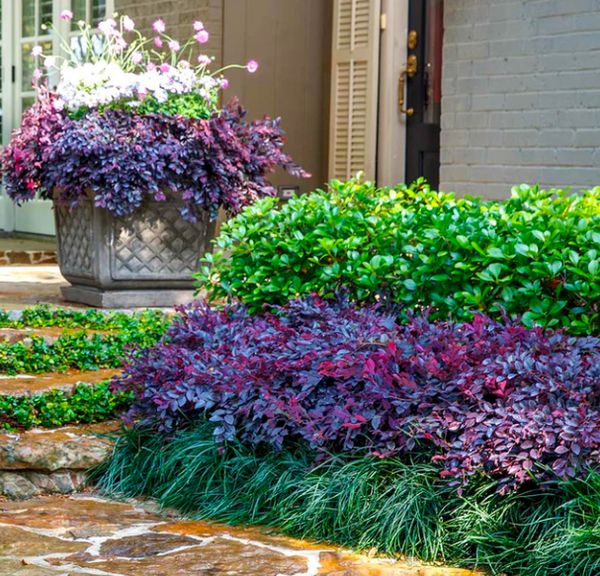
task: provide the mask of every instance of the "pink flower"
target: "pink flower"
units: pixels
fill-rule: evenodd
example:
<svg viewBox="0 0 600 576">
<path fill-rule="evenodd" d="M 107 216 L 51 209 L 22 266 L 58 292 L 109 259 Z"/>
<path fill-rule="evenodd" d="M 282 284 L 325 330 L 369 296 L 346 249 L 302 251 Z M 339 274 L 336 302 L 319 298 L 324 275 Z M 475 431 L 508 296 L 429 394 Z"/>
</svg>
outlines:
<svg viewBox="0 0 600 576">
<path fill-rule="evenodd" d="M 204 30 L 204 25 L 202 21 L 201 21 L 198 20 L 193 23 L 193 29 L 197 32 Z"/>
<path fill-rule="evenodd" d="M 229 82 L 226 78 L 222 78 L 220 81 L 220 85 L 223 90 L 226 90 L 229 86 Z"/>
<path fill-rule="evenodd" d="M 123 19 L 123 29 L 129 32 L 133 31 L 135 28 L 135 22 L 128 16 L 124 16 Z"/>
<path fill-rule="evenodd" d="M 136 65 L 137 65 L 141 63 L 143 59 L 143 55 L 139 51 L 135 51 L 132 55 L 131 58 L 132 62 Z"/>
<path fill-rule="evenodd" d="M 36 83 L 41 79 L 42 75 L 42 70 L 38 68 L 37 68 L 33 71 L 32 78 L 32 83 Z"/>
<path fill-rule="evenodd" d="M 154 31 L 158 33 L 164 33 L 166 29 L 166 28 L 165 24 L 163 20 L 159 18 L 154 22 L 152 26 Z"/>
<path fill-rule="evenodd" d="M 209 33 L 205 30 L 201 30 L 197 32 L 197 33 L 194 37 L 198 43 L 203 44 L 207 43 L 209 39 Z"/>
<path fill-rule="evenodd" d="M 41 46 L 37 45 L 35 46 L 34 46 L 31 52 L 31 54 L 34 58 L 35 57 L 41 56 L 43 51 Z"/>
<path fill-rule="evenodd" d="M 164 73 L 168 73 L 171 69 L 171 66 L 169 65 L 170 64 L 164 63 L 160 65 L 160 72 Z"/>
<path fill-rule="evenodd" d="M 157 36 L 155 37 L 154 38 L 154 44 L 157 48 L 161 48 L 163 47 L 163 43 L 161 38 Z"/>
<path fill-rule="evenodd" d="M 180 43 L 176 40 L 173 40 L 169 41 L 168 45 L 171 51 L 176 52 L 180 50 Z"/>
<path fill-rule="evenodd" d="M 210 64 L 211 63 L 211 59 L 208 55 L 204 54 L 198 56 L 197 60 L 200 65 L 206 66 Z"/>
<path fill-rule="evenodd" d="M 60 19 L 65 21 L 69 21 L 73 19 L 73 12 L 69 10 L 62 10 L 60 14 Z"/>
<path fill-rule="evenodd" d="M 115 46 L 119 51 L 123 51 L 128 45 L 122 35 L 116 33 L 115 38 Z"/>
<path fill-rule="evenodd" d="M 65 106 L 65 102 L 60 99 L 56 99 L 53 103 L 53 106 L 56 111 L 60 111 L 64 110 Z"/>
<path fill-rule="evenodd" d="M 107 36 L 111 36 L 115 32 L 116 22 L 112 19 L 106 19 L 108 20 L 102 21 L 98 24 L 98 28 L 103 34 Z"/>
<path fill-rule="evenodd" d="M 156 65 L 154 63 L 150 62 L 146 65 L 147 72 L 148 71 L 152 71 L 156 69 Z"/>
<path fill-rule="evenodd" d="M 249 73 L 254 73 L 258 70 L 259 66 L 258 62 L 255 60 L 251 60 L 247 63 L 246 67 Z"/>
</svg>

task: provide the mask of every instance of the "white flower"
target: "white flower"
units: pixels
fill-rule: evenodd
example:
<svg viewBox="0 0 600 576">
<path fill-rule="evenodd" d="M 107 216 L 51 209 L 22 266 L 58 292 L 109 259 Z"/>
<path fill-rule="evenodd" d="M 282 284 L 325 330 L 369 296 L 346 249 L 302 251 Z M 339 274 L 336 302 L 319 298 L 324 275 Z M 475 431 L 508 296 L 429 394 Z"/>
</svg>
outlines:
<svg viewBox="0 0 600 576">
<path fill-rule="evenodd" d="M 167 101 L 168 97 L 168 93 L 164 90 L 160 89 L 154 92 L 154 96 L 159 103 L 163 103 Z"/>
<path fill-rule="evenodd" d="M 44 59 L 44 66 L 47 68 L 51 68 L 55 66 L 56 64 L 56 58 L 53 56 L 49 56 Z"/>
</svg>

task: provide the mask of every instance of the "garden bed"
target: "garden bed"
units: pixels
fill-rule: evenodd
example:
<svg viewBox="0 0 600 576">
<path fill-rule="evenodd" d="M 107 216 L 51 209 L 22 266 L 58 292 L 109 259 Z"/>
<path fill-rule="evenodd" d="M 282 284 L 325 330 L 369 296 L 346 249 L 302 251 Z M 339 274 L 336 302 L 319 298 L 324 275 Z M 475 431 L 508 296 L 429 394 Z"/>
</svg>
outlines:
<svg viewBox="0 0 600 576">
<path fill-rule="evenodd" d="M 330 540 L 353 547 L 485 569 L 495 574 L 593 576 L 600 570 L 600 478 L 598 465 L 600 445 L 600 340 L 499 322 L 480 315 L 467 323 L 441 322 L 418 317 L 397 325 L 394 314 L 380 306 L 358 308 L 351 303 L 310 297 L 252 315 L 240 304 L 214 310 L 201 302 L 180 311 L 164 340 L 128 362 L 123 376 L 113 380 L 114 390 L 136 395 L 129 419 L 138 423 L 120 442 L 101 474 L 100 485 L 112 493 L 147 494 L 189 513 L 236 523 L 264 523 L 300 536 Z"/>
</svg>

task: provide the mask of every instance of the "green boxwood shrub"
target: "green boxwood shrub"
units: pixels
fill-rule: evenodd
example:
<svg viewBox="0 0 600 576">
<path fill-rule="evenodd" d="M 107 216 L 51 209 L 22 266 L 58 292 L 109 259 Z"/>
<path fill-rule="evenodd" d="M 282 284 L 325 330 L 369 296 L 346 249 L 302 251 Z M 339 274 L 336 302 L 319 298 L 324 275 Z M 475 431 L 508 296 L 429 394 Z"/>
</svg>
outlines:
<svg viewBox="0 0 600 576">
<path fill-rule="evenodd" d="M 492 201 L 432 191 L 422 179 L 412 185 L 378 189 L 369 183 L 331 181 L 329 189 L 294 198 L 281 206 L 272 197 L 259 201 L 223 226 L 214 253 L 206 256 L 197 278 L 211 299 L 235 296 L 257 311 L 264 303 L 283 303 L 294 297 L 312 292 L 327 297 L 344 288 L 358 302 L 385 297 L 401 304 L 403 311 L 431 308 L 432 319 L 469 320 L 475 310 L 499 319 L 505 314 L 521 317 L 523 324 L 567 329 L 574 334 L 598 334 L 600 326 L 600 186 L 573 196 L 561 190 L 546 191 L 524 185 L 514 187 L 510 200 Z"/>
</svg>

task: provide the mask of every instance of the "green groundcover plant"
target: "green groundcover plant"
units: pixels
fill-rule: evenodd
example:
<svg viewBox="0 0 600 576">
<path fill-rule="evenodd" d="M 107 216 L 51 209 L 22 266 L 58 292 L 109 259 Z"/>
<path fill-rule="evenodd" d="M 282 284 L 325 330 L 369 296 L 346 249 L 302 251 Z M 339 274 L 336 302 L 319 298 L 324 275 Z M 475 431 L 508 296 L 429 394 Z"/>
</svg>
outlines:
<svg viewBox="0 0 600 576">
<path fill-rule="evenodd" d="M 89 424 L 117 418 L 131 403 L 131 395 L 126 393 L 114 393 L 110 390 L 108 381 L 93 385 L 78 384 L 71 394 L 61 391 L 52 391 L 33 396 L 0 396 L 0 428 L 9 430 L 18 429 L 29 429 L 35 427 L 57 427 L 73 424 Z"/>
<path fill-rule="evenodd" d="M 214 439 L 214 424 L 199 422 L 196 426 L 173 434 L 168 442 L 153 430 L 131 429 L 119 440 L 112 457 L 97 473 L 101 488 L 114 495 L 138 496 L 143 494 L 153 496 L 164 506 L 172 506 L 188 514 L 234 524 L 247 523 L 271 526 L 297 536 L 326 540 L 361 549 L 377 548 L 380 553 L 417 557 L 421 559 L 482 568 L 493 574 L 505 573 L 514 576 L 596 576 L 600 571 L 600 475 L 594 471 L 584 478 L 526 486 L 502 496 L 498 491 L 497 482 L 483 475 L 474 478 L 461 490 L 439 475 L 440 470 L 430 463 L 389 458 L 334 456 L 316 465 L 314 455 L 303 448 L 290 446 L 282 452 L 248 448 L 235 441 L 220 446 Z"/>
<path fill-rule="evenodd" d="M 109 312 L 92 309 L 79 310 L 59 308 L 54 308 L 48 305 L 37 305 L 25 309 L 15 314 L 0 310 L 0 328 L 42 328 L 49 327 L 78 328 L 90 330 L 122 330 L 153 331 L 167 326 L 168 320 L 167 316 L 161 312 L 148 310 L 140 313 L 133 313 L 114 311 Z"/>
<path fill-rule="evenodd" d="M 4 312 L 0 312 L 0 328 L 29 328 L 58 327 L 74 329 L 58 337 L 56 341 L 50 343 L 40 336 L 32 336 L 28 341 L 10 342 L 0 342 L 0 373 L 11 375 L 26 373 L 63 372 L 69 369 L 90 370 L 102 368 L 115 368 L 120 366 L 126 351 L 151 346 L 159 340 L 165 331 L 170 321 L 168 317 L 160 312 L 148 311 L 138 314 L 113 313 L 107 314 L 96 311 L 69 311 L 41 306 L 25 310 L 15 319 Z M 102 332 L 87 333 L 87 330 L 97 330 Z"/>
<path fill-rule="evenodd" d="M 357 301 L 368 301 L 385 297 L 401 304 L 405 310 L 431 308 L 431 318 L 469 320 L 475 310 L 500 319 L 504 314 L 521 317 L 523 324 L 567 329 L 571 334 L 597 334 L 600 330 L 600 187 L 570 196 L 563 190 L 544 190 L 523 185 L 513 188 L 511 198 L 505 201 L 488 201 L 432 191 L 422 179 L 411 185 L 376 189 L 371 183 L 331 181 L 329 189 L 294 198 L 282 206 L 273 198 L 261 200 L 224 225 L 214 253 L 207 255 L 197 279 L 212 299 L 235 297 L 258 311 L 264 303 L 281 304 L 296 296 L 313 293 L 329 297 L 342 287 Z"/>
</svg>

